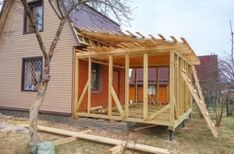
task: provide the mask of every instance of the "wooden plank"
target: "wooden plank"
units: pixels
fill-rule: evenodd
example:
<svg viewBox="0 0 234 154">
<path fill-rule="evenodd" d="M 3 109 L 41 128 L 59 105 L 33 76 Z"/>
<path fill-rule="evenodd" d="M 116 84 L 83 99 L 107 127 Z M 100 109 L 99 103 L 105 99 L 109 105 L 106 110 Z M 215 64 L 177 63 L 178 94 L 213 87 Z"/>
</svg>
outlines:
<svg viewBox="0 0 234 154">
<path fill-rule="evenodd" d="M 111 56 L 109 56 L 109 65 L 108 80 L 108 115 L 110 119 L 112 115 L 112 101 L 111 90 L 113 82 L 113 57 Z"/>
<path fill-rule="evenodd" d="M 148 115 L 148 54 L 144 54 L 143 57 L 143 119 L 147 119 Z"/>
<path fill-rule="evenodd" d="M 191 67 L 192 71 L 192 72 L 195 82 L 198 92 L 199 96 L 202 101 L 204 101 L 204 97 L 203 96 L 201 87 L 199 83 L 199 81 L 196 70 L 194 66 Z"/>
<path fill-rule="evenodd" d="M 88 83 L 89 81 L 88 86 L 88 98 L 87 109 L 88 115 L 90 113 L 91 103 L 91 68 L 92 70 L 91 66 L 92 68 L 92 62 L 90 57 L 88 60 Z"/>
<path fill-rule="evenodd" d="M 78 111 L 80 106 L 87 91 L 89 83 L 89 81 L 87 81 L 84 89 L 83 90 L 79 99 L 75 106 L 75 111 Z"/>
<path fill-rule="evenodd" d="M 176 63 L 176 92 L 175 90 L 176 94 L 176 112 L 177 110 L 176 114 L 177 113 L 176 117 L 179 117 L 180 115 L 180 92 L 179 94 L 180 90 L 180 78 L 181 80 L 180 76 L 181 78 L 180 73 L 180 58 L 181 57 L 177 56 Z"/>
<path fill-rule="evenodd" d="M 109 154 L 123 154 L 125 145 L 117 145 L 111 148 L 106 152 Z"/>
<path fill-rule="evenodd" d="M 95 106 L 90 108 L 90 111 L 95 111 L 96 110 L 103 109 L 103 106 L 99 105 L 100 106 Z"/>
<path fill-rule="evenodd" d="M 218 132 L 214 124 L 207 113 L 208 113 L 207 109 L 206 109 L 204 100 L 200 99 L 197 93 L 193 92 L 195 91 L 195 89 L 191 83 L 190 84 L 189 79 L 184 72 L 181 72 L 183 78 L 194 99 L 200 110 L 205 120 L 208 125 L 214 136 L 215 137 L 219 136 L 218 135 Z M 196 76 L 196 75 L 197 74 L 193 75 Z"/>
<path fill-rule="evenodd" d="M 144 121 L 142 118 L 135 118 L 130 117 L 127 119 L 122 119 L 122 117 L 121 116 L 117 116 L 113 115 L 111 118 L 111 120 L 118 120 L 132 122 L 141 123 L 152 124 L 166 126 L 170 126 L 169 120 L 166 121 L 164 120 L 159 119 L 153 120 Z M 88 117 L 97 118 L 106 119 L 110 119 L 108 115 L 99 114 L 95 114 L 89 113 L 91 114 L 83 113 L 76 113 L 76 116 L 81 117 Z"/>
<path fill-rule="evenodd" d="M 112 85 L 111 92 L 112 96 L 116 105 L 119 112 L 122 118 L 123 116 L 124 118 L 124 112 L 122 108 L 121 104 L 117 96 L 113 87 Z"/>
<path fill-rule="evenodd" d="M 129 56 L 127 55 L 125 55 L 125 109 L 124 107 L 125 113 L 124 118 L 128 118 L 129 114 Z"/>
<path fill-rule="evenodd" d="M 77 137 L 66 137 L 68 138 L 64 138 L 53 141 L 53 144 L 56 146 L 69 143 L 70 142 L 76 141 L 77 139 Z"/>
<path fill-rule="evenodd" d="M 174 89 L 175 91 L 174 84 L 174 67 L 175 61 L 173 60 L 175 60 L 174 56 L 175 58 L 175 54 L 172 50 L 170 53 L 170 86 L 169 84 L 170 88 L 170 121 L 171 125 L 174 125 L 174 118 L 175 120 L 174 116 L 175 118 L 174 113 L 174 108 L 175 104 L 174 99 Z"/>
<path fill-rule="evenodd" d="M 170 109 L 170 104 L 167 104 L 167 105 L 155 113 L 149 117 L 149 120 L 152 120 L 156 118 L 161 114 L 167 110 Z"/>
<path fill-rule="evenodd" d="M 155 153 L 164 154 L 169 154 L 169 151 L 166 149 L 159 148 L 146 145 L 136 143 L 132 141 L 125 141 L 111 138 L 94 135 L 77 132 L 66 130 L 55 128 L 42 126 L 38 125 L 38 130 L 40 131 L 52 133 L 66 136 L 70 136 L 79 138 L 92 141 L 99 142 L 112 145 L 126 145 L 126 149 L 127 148 L 134 150 L 137 150 L 145 152 Z M 21 124 L 21 126 L 29 127 L 26 125 Z"/>
</svg>

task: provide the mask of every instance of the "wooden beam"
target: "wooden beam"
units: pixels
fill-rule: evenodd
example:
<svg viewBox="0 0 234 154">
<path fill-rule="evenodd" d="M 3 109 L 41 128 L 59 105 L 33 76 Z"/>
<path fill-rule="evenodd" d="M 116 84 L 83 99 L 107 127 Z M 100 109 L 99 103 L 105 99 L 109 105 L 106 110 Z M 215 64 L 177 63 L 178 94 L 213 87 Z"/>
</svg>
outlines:
<svg viewBox="0 0 234 154">
<path fill-rule="evenodd" d="M 77 137 L 66 137 L 68 138 L 64 138 L 53 141 L 54 146 L 56 146 L 69 143 L 70 142 L 77 141 Z"/>
<path fill-rule="evenodd" d="M 75 106 L 75 111 L 78 111 L 80 106 L 87 91 L 89 85 L 89 81 L 87 81 L 85 86 L 78 101 Z"/>
<path fill-rule="evenodd" d="M 111 56 L 109 56 L 109 65 L 108 80 L 108 115 L 110 119 L 112 115 L 112 101 L 111 90 L 113 83 L 113 57 Z"/>
<path fill-rule="evenodd" d="M 170 109 L 170 104 L 167 104 L 167 105 L 155 113 L 149 117 L 149 120 L 152 120 L 156 118 L 161 114 L 167 110 Z"/>
<path fill-rule="evenodd" d="M 111 120 L 123 121 L 132 122 L 141 123 L 152 124 L 166 126 L 170 126 L 170 125 L 169 121 L 161 120 L 150 120 L 146 121 L 141 118 L 133 118 L 129 117 L 128 119 L 124 119 L 120 116 L 116 116 L 112 115 L 111 118 Z M 98 114 L 91 114 L 93 113 L 89 114 L 80 112 L 81 113 L 76 113 L 76 116 L 81 117 L 97 118 L 106 119 L 110 119 L 108 115 Z"/>
<path fill-rule="evenodd" d="M 156 71 L 157 73 L 157 100 L 160 104 L 161 105 L 160 99 L 159 96 L 160 98 L 159 91 L 160 85 L 159 87 L 160 81 L 160 74 L 159 67 L 155 69 L 158 71 Z"/>
<path fill-rule="evenodd" d="M 117 96 L 113 87 L 112 85 L 111 89 L 111 93 L 115 103 L 120 114 L 123 119 L 124 116 L 124 112 L 122 108 L 121 104 Z"/>
<path fill-rule="evenodd" d="M 126 31 L 131 37 L 136 38 L 137 36 L 130 32 L 131 31 L 126 30 Z"/>
<path fill-rule="evenodd" d="M 145 36 L 139 32 L 136 32 L 136 35 L 137 33 L 140 37 L 145 38 Z"/>
<path fill-rule="evenodd" d="M 166 39 L 162 34 L 158 34 L 158 35 L 161 39 L 165 41 Z"/>
<path fill-rule="evenodd" d="M 109 66 L 109 63 L 108 62 L 104 62 L 97 60 L 92 59 L 92 63 L 94 63 L 102 65 Z M 124 69 L 124 66 L 118 65 L 114 65 L 113 63 L 113 67 L 117 68 Z M 82 60 L 83 60 L 83 59 L 82 58 Z"/>
<path fill-rule="evenodd" d="M 125 106 L 124 111 L 125 109 L 125 114 L 124 118 L 128 118 L 129 114 L 129 62 L 130 64 L 129 56 L 127 55 L 125 55 Z"/>
<path fill-rule="evenodd" d="M 144 54 L 143 57 L 143 119 L 147 119 L 148 115 L 148 54 Z"/>
<path fill-rule="evenodd" d="M 73 114 L 77 113 L 76 112 L 76 107 L 78 100 L 78 91 L 79 85 L 78 87 L 79 83 L 79 77 L 78 79 L 79 71 L 79 61 L 77 57 L 75 57 L 75 68 L 74 66 L 75 71 L 74 69 L 75 74 L 74 85 L 75 83 L 74 88 L 74 92 L 75 94 L 74 95 L 75 99 L 74 97 L 73 108 Z"/>
<path fill-rule="evenodd" d="M 103 109 L 103 106 L 99 105 L 100 106 L 95 106 L 90 108 L 90 111 L 93 111 Z"/>
<path fill-rule="evenodd" d="M 181 103 L 180 98 L 180 93 L 181 81 L 180 83 L 181 79 L 180 70 L 181 70 L 180 65 L 180 59 L 181 59 L 177 54 L 176 65 L 176 92 L 175 90 L 176 96 L 176 105 L 177 115 L 176 115 L 177 117 L 180 116 L 181 111 L 180 110 Z"/>
<path fill-rule="evenodd" d="M 170 52 L 170 86 L 169 84 L 170 88 L 170 122 L 173 127 L 175 118 L 174 113 L 174 104 L 175 106 L 174 97 L 175 97 L 174 94 L 174 81 L 175 83 L 174 78 L 174 70 L 175 54 L 174 52 Z"/>
<path fill-rule="evenodd" d="M 107 151 L 107 154 L 123 154 L 125 145 L 117 145 L 111 148 Z"/>
<path fill-rule="evenodd" d="M 88 88 L 88 98 L 87 109 L 88 115 L 90 113 L 91 103 L 91 71 L 92 67 L 91 69 L 92 65 L 92 62 L 90 57 L 88 60 L 88 83 L 89 81 Z"/>
<path fill-rule="evenodd" d="M 61 129 L 56 128 L 41 126 L 39 124 L 38 129 L 40 131 L 47 132 L 60 135 L 76 137 L 82 139 L 98 142 L 99 142 L 112 145 L 126 145 L 126 149 L 127 148 L 134 150 L 137 150 L 145 152 L 163 154 L 169 154 L 169 152 L 167 149 L 163 149 L 146 145 L 135 143 L 132 141 L 125 141 L 112 138 L 105 137 L 94 135 L 78 132 L 77 132 Z M 28 125 L 22 124 L 20 125 L 23 126 L 28 127 Z"/>
<path fill-rule="evenodd" d="M 170 36 L 170 37 L 174 42 L 178 42 L 176 38 L 174 36 Z"/>
<path fill-rule="evenodd" d="M 215 137 L 219 136 L 218 135 L 218 132 L 214 124 L 210 118 L 207 110 L 205 104 L 204 100 L 200 99 L 200 98 L 198 94 L 194 92 L 195 90 L 195 89 L 192 84 L 192 83 L 189 82 L 189 78 L 188 77 L 185 73 L 181 71 L 182 76 L 187 86 L 190 91 L 190 92 L 199 108 L 205 120 L 208 125 L 214 136 Z M 196 82 L 198 82 L 197 80 Z M 195 75 L 196 77 L 196 74 Z"/>
</svg>

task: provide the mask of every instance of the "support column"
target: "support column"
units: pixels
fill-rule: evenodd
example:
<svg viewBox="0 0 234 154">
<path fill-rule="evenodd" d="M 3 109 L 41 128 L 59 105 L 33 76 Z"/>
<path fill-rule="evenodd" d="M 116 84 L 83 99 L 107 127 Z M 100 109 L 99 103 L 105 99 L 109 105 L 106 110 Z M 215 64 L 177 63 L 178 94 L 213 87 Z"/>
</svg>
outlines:
<svg viewBox="0 0 234 154">
<path fill-rule="evenodd" d="M 129 114 L 129 55 L 125 55 L 125 109 L 124 107 L 125 113 L 125 119 L 127 119 Z"/>
<path fill-rule="evenodd" d="M 148 116 L 148 54 L 144 54 L 143 61 L 144 61 L 143 64 L 143 119 L 146 119 Z"/>
<path fill-rule="evenodd" d="M 88 86 L 88 100 L 87 109 L 87 113 L 90 114 L 91 102 L 91 69 L 92 65 L 91 58 L 89 58 L 88 61 L 88 83 L 89 81 Z"/>
<path fill-rule="evenodd" d="M 174 114 L 175 100 L 174 89 L 175 91 L 174 85 L 175 81 L 174 80 L 174 70 L 175 66 L 173 65 L 175 65 L 174 60 L 175 62 L 175 54 L 172 50 L 170 53 L 170 122 L 172 127 L 174 124 L 174 120 L 175 116 Z"/>
<path fill-rule="evenodd" d="M 108 117 L 111 118 L 112 114 L 112 100 L 111 91 L 113 79 L 113 57 L 111 56 L 109 56 L 109 65 L 108 80 Z"/>
<path fill-rule="evenodd" d="M 160 67 L 156 68 L 157 76 L 157 100 L 160 104 L 161 105 L 160 99 L 159 96 L 159 87 L 160 89 L 159 85 L 160 77 L 159 68 Z"/>
<path fill-rule="evenodd" d="M 79 69 L 79 61 L 77 57 L 75 57 L 75 68 L 74 66 L 75 72 L 74 70 L 75 73 L 74 84 L 75 90 L 74 91 L 74 95 L 73 110 L 73 116 L 74 116 L 76 112 L 75 108 L 76 110 L 76 106 L 78 102 L 78 85 L 79 77 L 78 79 Z"/>
</svg>

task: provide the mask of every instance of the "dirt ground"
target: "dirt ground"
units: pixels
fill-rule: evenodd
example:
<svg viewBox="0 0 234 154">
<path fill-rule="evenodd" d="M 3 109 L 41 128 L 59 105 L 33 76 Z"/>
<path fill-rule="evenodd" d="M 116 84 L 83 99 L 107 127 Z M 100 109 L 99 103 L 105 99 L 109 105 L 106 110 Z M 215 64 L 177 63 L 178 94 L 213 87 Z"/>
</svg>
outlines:
<svg viewBox="0 0 234 154">
<path fill-rule="evenodd" d="M 179 127 L 175 133 L 175 137 L 173 141 L 168 141 L 168 133 L 167 128 L 160 127 L 156 127 L 142 130 L 136 132 L 132 131 L 128 133 L 118 133 L 110 132 L 102 130 L 94 130 L 89 134 L 91 134 L 125 140 L 133 140 L 137 143 L 140 143 L 157 147 L 170 149 L 171 153 L 200 154 L 234 154 L 234 117 L 224 117 L 223 120 L 222 126 L 218 128 L 219 130 L 219 137 L 216 139 L 213 137 L 204 120 L 199 118 L 200 117 L 194 115 L 192 119 L 187 121 L 184 128 Z M 24 133 L 8 132 L 0 132 L 0 154 L 25 154 L 30 152 L 27 146 L 28 138 L 28 134 Z M 106 152 L 111 146 L 93 142 L 82 140 L 78 140 L 70 143 L 58 146 L 55 149 L 57 154 L 101 154 Z M 76 131 L 80 131 L 83 129 L 79 129 L 73 125 L 48 121 L 43 120 L 39 122 L 40 125 L 53 127 L 60 128 L 68 130 Z M 54 135 L 40 132 L 40 139 L 43 141 L 52 141 L 58 139 L 63 138 L 63 136 Z M 10 121 L 9 118 L 7 118 L 0 116 L 0 123 Z M 27 120 L 23 118 L 18 118 L 14 117 L 13 120 Z M 139 152 L 127 151 L 124 153 L 141 153 Z"/>
</svg>

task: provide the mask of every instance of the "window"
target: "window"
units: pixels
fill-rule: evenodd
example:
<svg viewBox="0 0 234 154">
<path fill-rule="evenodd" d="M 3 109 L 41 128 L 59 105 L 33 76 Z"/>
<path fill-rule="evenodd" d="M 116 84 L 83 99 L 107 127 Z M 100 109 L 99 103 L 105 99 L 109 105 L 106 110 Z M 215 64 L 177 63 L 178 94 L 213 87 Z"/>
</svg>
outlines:
<svg viewBox="0 0 234 154">
<path fill-rule="evenodd" d="M 42 57 L 35 57 L 33 58 L 23 58 L 22 65 L 22 83 L 21 90 L 24 91 L 36 91 L 37 84 L 40 82 L 42 73 Z"/>
<path fill-rule="evenodd" d="M 148 95 L 155 95 L 156 92 L 155 85 L 149 85 L 148 88 Z"/>
<path fill-rule="evenodd" d="M 43 5 L 42 0 L 36 0 L 36 1 L 28 3 L 28 4 L 32 11 L 34 16 L 36 17 L 36 22 L 38 30 L 41 31 L 43 30 Z M 30 22 L 28 17 L 27 16 L 25 12 L 24 19 L 24 33 L 32 33 L 33 31 L 32 26 Z"/>
<path fill-rule="evenodd" d="M 99 91 L 101 88 L 101 66 L 99 65 L 100 64 L 92 63 L 91 76 L 91 90 L 94 91 Z"/>
</svg>

